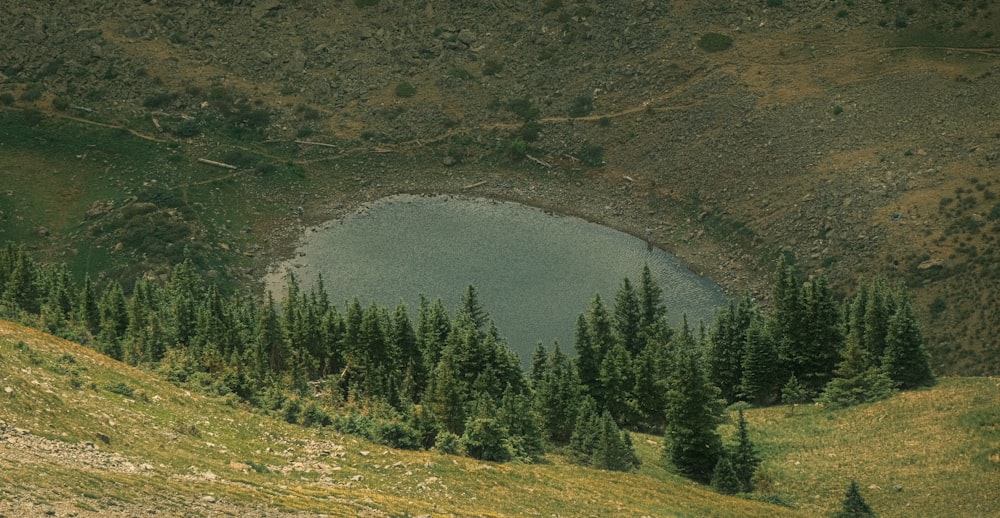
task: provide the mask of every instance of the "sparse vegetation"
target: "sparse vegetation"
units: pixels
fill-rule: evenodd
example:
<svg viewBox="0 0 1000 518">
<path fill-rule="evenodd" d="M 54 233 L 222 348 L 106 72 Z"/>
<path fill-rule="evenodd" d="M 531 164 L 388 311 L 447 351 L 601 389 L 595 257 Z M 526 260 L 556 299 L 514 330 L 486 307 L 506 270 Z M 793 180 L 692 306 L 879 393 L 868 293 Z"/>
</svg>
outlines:
<svg viewBox="0 0 1000 518">
<path fill-rule="evenodd" d="M 397 97 L 406 98 L 413 97 L 416 93 L 416 88 L 413 84 L 406 81 L 404 81 L 397 84 L 395 88 L 395 94 Z"/>
<path fill-rule="evenodd" d="M 732 37 L 723 34 L 710 32 L 703 35 L 698 41 L 698 46 L 707 52 L 719 52 L 727 50 L 732 47 Z"/>
</svg>

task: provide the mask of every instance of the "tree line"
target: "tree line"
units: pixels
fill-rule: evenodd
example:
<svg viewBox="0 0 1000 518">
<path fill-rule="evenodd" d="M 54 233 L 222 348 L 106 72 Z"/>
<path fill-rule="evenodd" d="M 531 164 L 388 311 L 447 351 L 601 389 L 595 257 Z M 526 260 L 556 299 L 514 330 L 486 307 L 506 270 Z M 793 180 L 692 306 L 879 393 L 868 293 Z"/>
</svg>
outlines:
<svg viewBox="0 0 1000 518">
<path fill-rule="evenodd" d="M 327 425 L 395 447 L 438 450 L 492 461 L 535 460 L 554 450 L 581 464 L 609 470 L 629 470 L 638 466 L 629 430 L 663 435 L 663 456 L 679 473 L 727 492 L 749 491 L 759 460 L 740 411 L 735 444 L 725 446 L 717 431 L 728 404 L 743 401 L 754 406 L 819 400 L 834 407 L 874 400 L 898 391 L 934 383 L 917 322 L 906 294 L 879 279 L 861 287 L 854 296 L 838 304 L 822 277 L 803 279 L 789 262 L 780 262 L 767 311 L 748 295 L 728 303 L 710 327 L 670 326 L 660 287 L 646 266 L 635 284 L 624 278 L 610 306 L 597 294 L 577 319 L 572 356 L 557 343 L 537 345 L 526 372 L 469 285 L 456 309 L 421 296 L 414 319 L 402 303 L 391 309 L 353 299 L 339 305 L 330 301 L 321 279 L 307 290 L 290 273 L 280 302 L 243 293 L 224 294 L 219 286 L 204 281 L 189 258 L 174 267 L 165 283 L 140 278 L 127 294 L 118 282 L 75 281 L 64 266 L 37 264 L 25 250 L 9 246 L 0 250 L 0 315 L 87 345 L 113 358 L 157 371 L 171 380 L 240 401 L 303 425 Z"/>
</svg>

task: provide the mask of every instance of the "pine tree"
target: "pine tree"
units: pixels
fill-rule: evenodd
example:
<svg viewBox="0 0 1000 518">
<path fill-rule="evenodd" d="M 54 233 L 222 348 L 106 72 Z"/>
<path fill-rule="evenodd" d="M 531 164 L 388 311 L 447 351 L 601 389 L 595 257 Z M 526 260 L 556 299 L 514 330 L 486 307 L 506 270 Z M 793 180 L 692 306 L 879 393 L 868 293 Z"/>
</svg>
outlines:
<svg viewBox="0 0 1000 518">
<path fill-rule="evenodd" d="M 701 356 L 695 348 L 677 347 L 678 359 L 668 380 L 667 404 L 664 457 L 683 475 L 699 482 L 709 483 L 715 466 L 722 451 L 721 439 L 716 431 L 722 409 L 718 398 L 719 390 L 707 380 L 701 361 Z M 681 342 L 692 343 L 693 339 L 685 324 L 681 332 Z"/>
<path fill-rule="evenodd" d="M 732 464 L 726 455 L 720 455 L 713 471 L 711 481 L 711 487 L 720 493 L 728 495 L 733 495 L 740 492 L 741 488 L 741 484 Z"/>
<path fill-rule="evenodd" d="M 622 343 L 615 343 L 601 364 L 600 379 L 602 400 L 597 400 L 600 406 L 611 413 L 618 424 L 625 425 L 631 423 L 634 413 L 634 403 L 631 391 L 635 385 L 635 379 L 632 362 L 630 355 Z"/>
<path fill-rule="evenodd" d="M 538 380 L 534 386 L 535 409 L 538 414 L 545 437 L 554 444 L 563 445 L 568 443 L 573 433 L 581 392 L 576 371 L 570 359 L 561 351 L 557 341 L 544 361 Z"/>
<path fill-rule="evenodd" d="M 455 320 L 458 325 L 465 323 L 471 324 L 473 328 L 482 333 L 486 330 L 487 326 L 491 319 L 479 301 L 477 293 L 473 285 L 470 284 L 463 296 L 459 307 L 456 312 Z"/>
<path fill-rule="evenodd" d="M 634 364 L 635 378 L 635 383 L 632 394 L 636 407 L 635 425 L 636 429 L 653 433 L 661 433 L 666 422 L 667 389 L 666 382 L 670 371 L 671 355 L 668 343 L 655 341 L 649 343 L 636 360 Z"/>
<path fill-rule="evenodd" d="M 614 315 L 613 325 L 617 341 L 623 345 L 631 358 L 635 358 L 641 351 L 644 345 L 640 334 L 642 317 L 639 298 L 629 279 L 625 277 L 616 295 L 613 311 Z"/>
<path fill-rule="evenodd" d="M 545 452 L 542 427 L 540 421 L 540 416 L 536 413 L 529 395 L 515 392 L 512 388 L 508 388 L 502 399 L 497 416 L 502 426 L 506 428 L 510 437 L 511 450 L 515 457 L 535 461 L 541 459 Z"/>
<path fill-rule="evenodd" d="M 824 278 L 813 278 L 807 286 L 803 295 L 805 315 L 804 328 L 805 332 L 796 354 L 792 355 L 792 369 L 798 376 L 801 382 L 813 393 L 818 392 L 833 376 L 833 372 L 839 359 L 839 352 L 843 344 L 842 331 L 840 324 L 840 313 Z"/>
<path fill-rule="evenodd" d="M 451 330 L 451 321 L 447 311 L 441 299 L 436 299 L 433 305 L 421 294 L 418 312 L 418 322 L 416 332 L 417 343 L 422 354 L 425 368 L 430 374 L 436 366 Z"/>
<path fill-rule="evenodd" d="M 619 428 L 611 414 L 605 411 L 599 420 L 594 450 L 591 454 L 591 464 L 594 468 L 615 471 L 629 471 L 639 466 L 640 462 L 635 453 L 629 436 Z"/>
<path fill-rule="evenodd" d="M 595 295 L 591 301 L 585 316 L 578 317 L 576 337 L 577 365 L 580 380 L 585 392 L 593 397 L 601 404 L 604 400 L 600 379 L 600 371 L 604 358 L 615 342 L 612 330 L 612 321 L 599 295 Z"/>
<path fill-rule="evenodd" d="M 27 252 L 22 249 L 18 249 L 14 256 L 12 268 L 7 278 L 1 296 L 0 304 L 14 309 L 20 309 L 30 314 L 36 314 L 40 312 L 41 306 L 41 292 L 39 267 Z"/>
<path fill-rule="evenodd" d="M 755 405 L 765 405 L 770 404 L 777 400 L 779 396 L 780 380 L 779 355 L 774 341 L 762 317 L 758 315 L 753 318 L 746 333 L 742 363 L 742 377 L 738 393 L 739 397 Z"/>
<path fill-rule="evenodd" d="M 759 455 L 749 436 L 748 426 L 741 408 L 738 412 L 736 443 L 732 448 L 730 454 L 732 468 L 743 492 L 750 492 L 754 490 L 753 478 L 761 462 Z"/>
<path fill-rule="evenodd" d="M 728 403 L 736 402 L 740 393 L 740 385 L 743 378 L 743 364 L 748 330 L 755 315 L 755 307 L 747 293 L 737 303 L 730 299 L 728 307 L 717 314 L 715 326 L 709 334 L 708 347 L 706 354 L 707 370 L 710 381 L 720 388 L 722 396 Z"/>
<path fill-rule="evenodd" d="M 876 516 L 874 512 L 864 499 L 860 491 L 860 489 L 856 481 L 852 480 L 842 502 L 842 508 L 833 516 L 836 518 L 872 518 Z"/>
<path fill-rule="evenodd" d="M 596 402 L 590 396 L 585 396 L 579 405 L 574 427 L 569 443 L 569 456 L 571 461 L 577 464 L 588 465 L 592 462 L 593 453 L 596 449 L 600 431 L 600 416 L 598 412 Z"/>
<path fill-rule="evenodd" d="M 926 350 L 916 319 L 909 302 L 905 297 L 899 295 L 896 312 L 889 320 L 882 363 L 885 371 L 897 388 L 904 390 L 933 385 L 935 380 L 930 365 L 930 357 Z"/>
<path fill-rule="evenodd" d="M 92 336 L 96 336 L 100 329 L 100 315 L 98 307 L 97 297 L 93 284 L 88 275 L 86 275 L 76 305 L 76 313 L 75 318 Z"/>
<path fill-rule="evenodd" d="M 647 262 L 643 267 L 637 291 L 640 308 L 640 325 L 647 340 L 657 337 L 662 340 L 668 340 L 670 336 L 662 336 L 658 330 L 667 327 L 666 322 L 667 309 L 663 301 L 663 290 L 653 276 Z"/>
</svg>

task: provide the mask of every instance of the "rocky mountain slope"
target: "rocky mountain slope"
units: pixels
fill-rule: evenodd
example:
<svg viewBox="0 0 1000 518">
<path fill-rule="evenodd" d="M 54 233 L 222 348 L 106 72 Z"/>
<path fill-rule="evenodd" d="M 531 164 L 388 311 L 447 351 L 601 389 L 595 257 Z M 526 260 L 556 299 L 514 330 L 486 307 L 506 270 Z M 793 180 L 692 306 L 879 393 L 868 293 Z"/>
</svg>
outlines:
<svg viewBox="0 0 1000 518">
<path fill-rule="evenodd" d="M 100 122 L 166 143 L 194 158 L 231 143 L 295 166 L 302 177 L 252 190 L 237 198 L 283 206 L 259 216 L 243 246 L 260 248 L 255 269 L 286 252 L 297 231 L 380 195 L 396 192 L 458 192 L 512 199 L 579 215 L 651 238 L 736 294 L 747 288 L 763 298 L 776 254 L 794 252 L 805 271 L 821 272 L 846 293 L 862 278 L 882 274 L 915 290 L 939 373 L 1000 373 L 1000 308 L 992 295 L 1000 285 L 995 252 L 1000 226 L 999 179 L 1000 9 L 996 2 L 783 2 L 779 0 L 639 2 L 551 1 L 425 2 L 386 0 L 284 2 L 280 0 L 134 3 L 108 2 L 7 3 L 0 28 L 7 55 L 0 73 L 0 93 L 8 110 Z M 32 245 L 49 250 L 66 232 L 7 199 L 4 224 L 46 228 Z M 82 187 L 78 202 L 87 209 L 104 198 Z M 184 239 L 204 240 L 206 233 L 193 232 Z"/>
</svg>

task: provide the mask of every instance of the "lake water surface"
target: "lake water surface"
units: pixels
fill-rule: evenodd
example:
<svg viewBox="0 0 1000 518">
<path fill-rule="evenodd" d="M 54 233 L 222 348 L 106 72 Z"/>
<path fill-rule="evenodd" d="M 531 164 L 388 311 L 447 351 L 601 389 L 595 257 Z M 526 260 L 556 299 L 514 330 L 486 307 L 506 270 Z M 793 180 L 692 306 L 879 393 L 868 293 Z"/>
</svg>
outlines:
<svg viewBox="0 0 1000 518">
<path fill-rule="evenodd" d="M 347 217 L 308 231 L 295 258 L 273 268 L 266 281 L 276 298 L 283 295 L 284 271 L 293 271 L 304 289 L 311 288 L 321 273 L 332 300 L 343 310 L 343 302 L 358 297 L 363 306 L 374 302 L 392 309 L 400 300 L 406 304 L 414 321 L 420 293 L 432 300 L 439 298 L 453 311 L 469 284 L 475 285 L 480 301 L 512 348 L 527 362 L 539 340 L 549 347 L 557 339 L 564 351 L 572 353 L 575 322 L 594 295 L 599 293 L 609 308 L 624 277 L 637 282 L 644 264 L 648 264 L 661 285 L 671 321 L 678 326 L 684 313 L 694 327 L 700 319 L 711 324 L 715 310 L 726 301 L 720 287 L 686 269 L 677 258 L 631 235 L 575 217 L 562 216 L 519 204 L 482 199 L 441 196 L 399 195 L 379 200 Z"/>
</svg>

